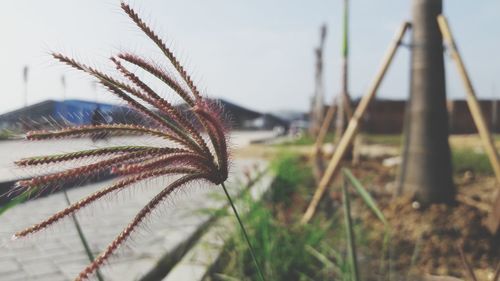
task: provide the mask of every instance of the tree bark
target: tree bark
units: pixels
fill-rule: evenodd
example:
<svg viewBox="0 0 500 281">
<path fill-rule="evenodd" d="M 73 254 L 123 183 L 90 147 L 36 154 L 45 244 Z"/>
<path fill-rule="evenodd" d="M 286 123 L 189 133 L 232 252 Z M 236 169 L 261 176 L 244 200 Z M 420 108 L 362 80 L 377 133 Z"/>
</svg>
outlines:
<svg viewBox="0 0 500 281">
<path fill-rule="evenodd" d="M 425 205 L 444 202 L 449 203 L 454 201 L 456 191 L 453 184 L 450 149 L 448 141 L 449 132 L 446 99 L 445 76 L 442 38 L 437 21 L 437 17 L 442 11 L 442 0 L 412 0 L 412 6 L 413 24 L 411 70 L 409 115 L 407 134 L 407 154 L 404 161 L 404 166 L 402 170 L 404 191 L 413 192 L 417 200 Z"/>
<path fill-rule="evenodd" d="M 312 137 L 317 138 L 324 116 L 324 94 L 323 71 L 323 60 L 324 46 L 327 32 L 327 28 L 325 24 L 323 24 L 320 29 L 320 43 L 319 47 L 315 49 L 316 62 L 315 83 L 315 89 L 311 105 L 310 124 L 309 132 Z"/>
</svg>

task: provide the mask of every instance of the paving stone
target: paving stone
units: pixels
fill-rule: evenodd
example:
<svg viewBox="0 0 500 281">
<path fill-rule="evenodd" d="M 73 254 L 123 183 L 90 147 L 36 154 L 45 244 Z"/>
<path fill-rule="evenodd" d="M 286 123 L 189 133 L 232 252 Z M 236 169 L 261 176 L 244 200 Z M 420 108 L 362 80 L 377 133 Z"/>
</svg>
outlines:
<svg viewBox="0 0 500 281">
<path fill-rule="evenodd" d="M 29 262 L 23 262 L 22 265 L 22 269 L 23 271 L 28 273 L 29 276 L 33 277 L 47 275 L 57 274 L 58 270 L 53 262 L 49 259 L 40 259 L 40 260 Z"/>
<path fill-rule="evenodd" d="M 70 279 L 69 279 L 62 275 L 62 273 L 59 272 L 53 273 L 41 275 L 33 275 L 26 277 L 32 280 L 41 281 L 69 281 L 74 279 L 74 277 Z"/>
<path fill-rule="evenodd" d="M 18 270 L 18 271 L 7 273 L 0 273 L 1 280 L 4 281 L 22 281 L 27 280 L 28 276 L 26 272 Z"/>
<path fill-rule="evenodd" d="M 62 278 L 66 280 L 74 280 L 74 279 L 87 264 L 88 266 L 88 262 L 84 262 L 86 263 L 70 263 L 62 265 L 58 265 L 58 267 L 61 277 Z M 127 280 L 122 280 L 125 281 Z"/>
<path fill-rule="evenodd" d="M 7 274 L 5 273 L 10 273 L 18 271 L 20 269 L 20 265 L 14 260 L 0 260 L 0 275 Z"/>
</svg>

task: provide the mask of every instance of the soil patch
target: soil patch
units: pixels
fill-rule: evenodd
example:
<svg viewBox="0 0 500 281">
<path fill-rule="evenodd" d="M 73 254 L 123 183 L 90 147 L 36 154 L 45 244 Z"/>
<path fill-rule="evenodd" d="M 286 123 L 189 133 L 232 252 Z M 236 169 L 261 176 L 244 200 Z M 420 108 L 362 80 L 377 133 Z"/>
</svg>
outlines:
<svg viewBox="0 0 500 281">
<path fill-rule="evenodd" d="M 492 237 L 485 226 L 487 211 L 495 192 L 495 180 L 493 176 L 475 176 L 468 172 L 463 175 L 457 175 L 455 181 L 458 191 L 458 202 L 453 206 L 438 204 L 424 209 L 418 208 L 409 196 L 393 199 L 394 184 L 396 172 L 396 168 L 383 167 L 380 160 L 366 160 L 362 163 L 353 168 L 353 173 L 362 180 L 365 186 L 376 200 L 389 223 L 391 228 L 390 248 L 391 272 L 399 276 L 405 276 L 409 273 L 419 275 L 428 274 L 464 277 L 464 272 L 458 248 L 463 247 L 465 255 L 473 267 L 480 280 L 490 280 L 500 258 L 500 237 Z M 360 249 L 362 253 L 371 257 L 371 273 L 378 272 L 379 277 L 380 253 L 383 243 L 384 227 L 354 193 L 354 215 L 362 224 L 368 235 L 369 249 Z"/>
</svg>

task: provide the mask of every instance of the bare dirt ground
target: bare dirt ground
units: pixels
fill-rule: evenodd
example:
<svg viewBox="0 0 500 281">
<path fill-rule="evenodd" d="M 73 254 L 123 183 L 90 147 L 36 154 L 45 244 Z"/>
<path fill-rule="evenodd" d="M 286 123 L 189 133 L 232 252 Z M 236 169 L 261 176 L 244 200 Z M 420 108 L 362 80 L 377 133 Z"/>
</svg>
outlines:
<svg viewBox="0 0 500 281">
<path fill-rule="evenodd" d="M 390 245 L 391 251 L 390 256 L 392 273 L 398 276 L 422 275 L 426 274 L 464 277 L 464 271 L 459 250 L 459 246 L 463 248 L 466 257 L 473 267 L 480 280 L 491 280 L 500 258 L 500 237 L 493 237 L 484 226 L 488 210 L 492 203 L 497 187 L 494 176 L 475 176 L 469 172 L 455 176 L 455 183 L 458 190 L 457 202 L 453 207 L 442 204 L 434 205 L 426 209 L 416 208 L 409 196 L 393 198 L 394 183 L 397 171 L 395 167 L 389 168 L 381 165 L 381 159 L 365 159 L 360 164 L 352 168 L 355 176 L 362 180 L 365 186 L 377 201 L 385 216 L 389 222 L 391 231 Z M 368 241 L 374 260 L 373 270 L 376 272 L 380 261 L 378 259 L 383 242 L 384 226 L 379 222 L 359 199 L 355 202 L 356 218 L 361 221 L 369 235 Z"/>
</svg>

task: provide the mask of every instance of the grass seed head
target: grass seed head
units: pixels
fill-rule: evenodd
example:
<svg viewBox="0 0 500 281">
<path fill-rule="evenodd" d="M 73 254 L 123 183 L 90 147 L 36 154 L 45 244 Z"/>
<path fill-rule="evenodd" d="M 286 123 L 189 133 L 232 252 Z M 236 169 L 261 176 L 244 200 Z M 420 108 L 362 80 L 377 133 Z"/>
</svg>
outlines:
<svg viewBox="0 0 500 281">
<path fill-rule="evenodd" d="M 227 130 L 224 125 L 221 106 L 201 96 L 191 78 L 165 43 L 138 15 L 128 4 L 122 3 L 121 8 L 132 20 L 161 50 L 169 63 L 173 66 L 181 80 L 177 79 L 148 60 L 131 53 L 120 53 L 110 59 L 121 78 L 117 78 L 60 53 L 52 53 L 55 59 L 91 76 L 113 94 L 125 102 L 142 117 L 146 125 L 116 124 L 86 125 L 53 130 L 28 132 L 27 140 L 45 140 L 65 138 L 80 138 L 102 134 L 110 135 L 127 134 L 151 136 L 171 141 L 163 146 L 114 146 L 54 155 L 48 155 L 26 158 L 16 161 L 17 165 L 23 167 L 42 165 L 48 166 L 76 160 L 87 159 L 97 156 L 106 156 L 105 160 L 98 160 L 93 163 L 20 181 L 16 184 L 16 191 L 31 192 L 39 188 L 54 185 L 60 186 L 66 182 L 80 177 L 93 176 L 107 170 L 119 177 L 114 184 L 85 197 L 37 224 L 16 233 L 12 238 L 17 239 L 42 231 L 59 221 L 70 216 L 107 195 L 123 190 L 135 183 L 153 178 L 167 176 L 178 176 L 175 180 L 167 186 L 152 199 L 94 261 L 80 273 L 76 280 L 85 280 L 97 271 L 116 250 L 144 220 L 150 213 L 176 190 L 193 181 L 204 180 L 216 185 L 224 182 L 228 176 L 228 163 Z M 193 120 L 187 118 L 185 114 L 159 95 L 138 76 L 128 69 L 127 65 L 137 66 L 161 81 L 183 99 Z M 207 140 L 202 136 L 208 135 Z"/>
</svg>

